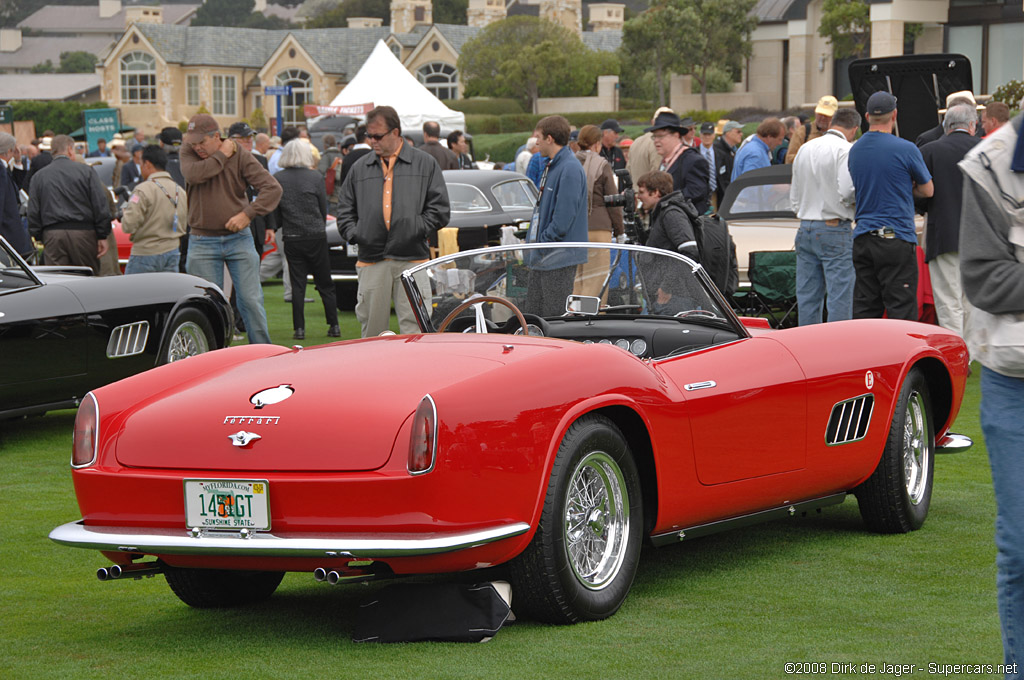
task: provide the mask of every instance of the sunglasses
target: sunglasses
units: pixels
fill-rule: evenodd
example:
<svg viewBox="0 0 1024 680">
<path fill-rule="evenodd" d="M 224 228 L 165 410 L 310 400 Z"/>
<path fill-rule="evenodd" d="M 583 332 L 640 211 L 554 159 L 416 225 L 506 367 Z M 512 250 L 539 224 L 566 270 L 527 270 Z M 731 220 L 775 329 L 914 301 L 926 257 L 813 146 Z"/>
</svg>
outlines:
<svg viewBox="0 0 1024 680">
<path fill-rule="evenodd" d="M 385 137 L 389 135 L 395 128 L 392 128 L 382 134 L 367 134 L 367 138 L 379 142 Z"/>
</svg>

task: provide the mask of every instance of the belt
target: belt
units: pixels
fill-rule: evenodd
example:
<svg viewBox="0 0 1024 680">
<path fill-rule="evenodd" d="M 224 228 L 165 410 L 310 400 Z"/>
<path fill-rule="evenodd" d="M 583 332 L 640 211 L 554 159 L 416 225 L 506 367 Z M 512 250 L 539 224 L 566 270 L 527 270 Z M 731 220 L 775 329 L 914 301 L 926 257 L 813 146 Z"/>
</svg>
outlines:
<svg viewBox="0 0 1024 680">
<path fill-rule="evenodd" d="M 866 232 L 868 234 L 887 239 L 892 239 L 896 238 L 896 235 L 894 229 L 888 227 L 884 227 Z"/>
<path fill-rule="evenodd" d="M 831 227 L 836 227 L 844 224 L 849 225 L 852 220 L 844 219 L 837 219 L 832 219 L 824 220 L 825 225 Z"/>
</svg>

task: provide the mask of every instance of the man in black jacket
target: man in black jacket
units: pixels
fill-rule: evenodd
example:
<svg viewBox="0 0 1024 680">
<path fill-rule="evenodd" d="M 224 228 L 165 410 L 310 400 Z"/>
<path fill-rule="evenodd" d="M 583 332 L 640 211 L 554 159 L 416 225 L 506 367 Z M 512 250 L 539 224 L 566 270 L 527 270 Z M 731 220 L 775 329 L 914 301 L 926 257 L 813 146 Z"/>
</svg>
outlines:
<svg viewBox="0 0 1024 680">
<path fill-rule="evenodd" d="M 946 99 L 946 108 L 937 110 L 939 114 L 945 114 L 951 108 L 958 105 L 969 105 L 976 110 L 980 110 L 984 108 L 977 105 L 975 98 L 972 92 L 968 90 L 951 93 Z M 918 135 L 915 141 L 916 147 L 921 148 L 927 144 L 940 139 L 945 135 L 944 124 L 940 124 Z M 983 135 L 975 134 L 980 139 Z"/>
<path fill-rule="evenodd" d="M 375 336 L 388 329 L 393 299 L 401 333 L 416 333 L 418 325 L 400 280 L 403 271 L 429 258 L 428 236 L 447 225 L 450 215 L 449 198 L 440 168 L 432 157 L 405 142 L 397 112 L 390 106 L 380 106 L 367 113 L 366 132 L 374 151 L 355 163 L 343 185 L 337 215 L 339 231 L 347 242 L 357 245 L 359 250 L 357 263 L 358 287 L 356 313 L 364 337 Z"/>
<path fill-rule="evenodd" d="M 624 130 L 615 119 L 608 119 L 601 124 L 600 129 L 602 132 L 602 142 L 601 155 L 607 160 L 614 170 L 625 169 L 627 164 L 624 153 L 618 145 L 619 136 Z"/>
<path fill-rule="evenodd" d="M 730 183 L 736 151 L 742 139 L 742 124 L 736 121 L 729 121 L 724 124 L 721 134 L 715 140 L 713 144 L 715 155 L 715 163 L 716 185 L 715 192 L 717 199 L 717 205 L 721 206 L 726 189 Z"/>
<path fill-rule="evenodd" d="M 939 325 L 963 336 L 965 299 L 961 283 L 959 252 L 960 225 L 963 191 L 963 175 L 957 165 L 981 140 L 974 136 L 977 124 L 976 108 L 968 103 L 953 106 L 947 110 L 943 123 L 947 135 L 920 148 L 925 164 L 932 175 L 935 189 L 932 197 L 925 200 L 927 218 L 925 253 Z"/>
<path fill-rule="evenodd" d="M 107 253 L 106 239 L 111 229 L 111 216 L 106 192 L 96 172 L 89 166 L 75 162 L 74 141 L 67 135 L 57 135 L 51 139 L 51 150 L 54 160 L 35 175 L 31 183 L 28 217 L 29 230 L 32 236 L 43 241 L 45 258 L 48 264 L 90 266 L 98 275 L 100 268 L 99 258 Z"/>
<path fill-rule="evenodd" d="M 434 158 L 437 162 L 441 170 L 450 170 L 459 169 L 459 165 L 458 160 L 454 153 L 439 142 L 440 134 L 440 128 L 437 122 L 428 121 L 423 124 L 422 129 L 424 141 L 420 149 Z"/>
<path fill-rule="evenodd" d="M 354 135 L 355 141 L 342 163 L 342 168 L 341 181 L 343 185 L 345 180 L 351 169 L 358 159 L 372 151 L 371 147 L 367 144 L 366 125 L 359 125 L 356 129 Z"/>
<path fill-rule="evenodd" d="M 17 252 L 24 257 L 30 256 L 33 252 L 34 248 L 20 214 L 20 190 L 11 171 L 15 161 L 18 151 L 15 138 L 8 133 L 0 132 L 0 232 Z"/>
<path fill-rule="evenodd" d="M 666 112 L 658 115 L 651 127 L 646 128 L 645 132 L 651 132 L 657 150 L 662 159 L 662 170 L 669 173 L 673 179 L 673 188 L 691 201 L 699 214 L 706 212 L 709 206 L 709 166 L 699 151 L 684 143 L 683 138 L 695 125 L 694 121 L 688 117 L 681 121 L 676 113 Z"/>
</svg>

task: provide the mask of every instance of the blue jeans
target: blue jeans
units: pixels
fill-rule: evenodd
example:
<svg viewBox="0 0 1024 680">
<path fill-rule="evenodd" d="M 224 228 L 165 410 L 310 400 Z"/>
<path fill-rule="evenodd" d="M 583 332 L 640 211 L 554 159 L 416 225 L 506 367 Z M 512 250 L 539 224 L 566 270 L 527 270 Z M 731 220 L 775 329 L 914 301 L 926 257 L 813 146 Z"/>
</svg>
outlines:
<svg viewBox="0 0 1024 680">
<path fill-rule="evenodd" d="M 246 328 L 250 344 L 271 343 L 263 300 L 263 292 L 260 284 L 259 269 L 259 259 L 256 253 L 251 233 L 248 228 L 228 236 L 202 236 L 190 233 L 186 269 L 188 273 L 211 282 L 223 288 L 223 269 L 226 264 L 235 288 L 238 308 Z"/>
<path fill-rule="evenodd" d="M 822 323 L 822 312 L 827 293 L 828 322 L 852 319 L 852 302 L 856 277 L 852 258 L 853 238 L 849 221 L 841 221 L 838 226 L 828 226 L 825 222 L 802 220 L 795 239 L 797 258 L 796 285 L 799 325 Z"/>
<path fill-rule="evenodd" d="M 134 274 L 156 272 L 168 272 L 177 273 L 179 269 L 180 250 L 177 248 L 166 253 L 155 255 L 131 255 L 125 268 L 125 274 Z"/>
<path fill-rule="evenodd" d="M 982 398 L 980 407 L 981 425 L 989 457 L 997 507 L 995 540 L 997 548 L 997 596 L 1002 628 L 1002 636 L 1006 665 L 1017 664 L 1016 673 L 1006 672 L 1006 678 L 1024 679 L 1024 453 L 1021 448 L 1024 437 L 1024 379 L 1006 376 L 982 366 L 981 381 Z"/>
</svg>

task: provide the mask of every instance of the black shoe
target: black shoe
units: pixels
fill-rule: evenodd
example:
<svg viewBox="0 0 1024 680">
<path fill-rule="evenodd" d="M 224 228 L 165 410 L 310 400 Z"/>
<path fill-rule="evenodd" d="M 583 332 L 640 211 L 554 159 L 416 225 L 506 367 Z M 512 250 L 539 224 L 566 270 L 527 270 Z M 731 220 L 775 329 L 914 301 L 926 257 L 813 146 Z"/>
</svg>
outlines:
<svg viewBox="0 0 1024 680">
<path fill-rule="evenodd" d="M 340 328 L 338 325 L 333 325 L 329 327 L 327 334 L 328 337 L 334 337 L 339 338 L 341 337 Z"/>
<path fill-rule="evenodd" d="M 299 328 L 294 331 L 293 335 L 293 339 L 300 340 L 305 340 L 305 333 L 303 328 Z"/>
</svg>

